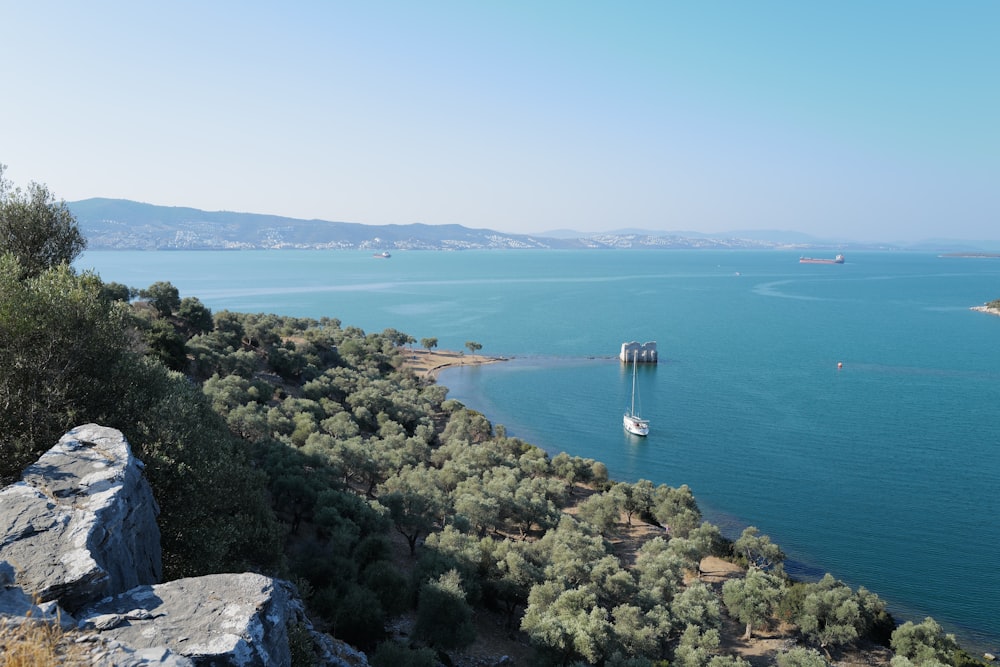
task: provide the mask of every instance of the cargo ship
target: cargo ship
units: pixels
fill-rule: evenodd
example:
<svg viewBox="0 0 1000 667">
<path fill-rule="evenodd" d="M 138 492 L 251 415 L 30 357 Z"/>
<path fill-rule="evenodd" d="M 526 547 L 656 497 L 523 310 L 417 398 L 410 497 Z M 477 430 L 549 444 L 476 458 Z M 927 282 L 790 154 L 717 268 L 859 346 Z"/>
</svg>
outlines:
<svg viewBox="0 0 1000 667">
<path fill-rule="evenodd" d="M 845 260 L 844 255 L 838 254 L 833 259 L 800 257 L 799 263 L 829 264 L 843 264 Z"/>
</svg>

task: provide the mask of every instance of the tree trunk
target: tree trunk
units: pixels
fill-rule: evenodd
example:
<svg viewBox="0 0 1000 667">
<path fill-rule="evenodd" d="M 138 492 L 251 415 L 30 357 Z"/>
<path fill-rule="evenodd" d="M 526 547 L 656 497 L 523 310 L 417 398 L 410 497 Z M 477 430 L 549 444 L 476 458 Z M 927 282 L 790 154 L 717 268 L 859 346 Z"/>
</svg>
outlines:
<svg viewBox="0 0 1000 667">
<path fill-rule="evenodd" d="M 746 625 L 745 633 L 741 638 L 748 641 L 752 638 L 752 621 L 748 621 Z"/>
</svg>

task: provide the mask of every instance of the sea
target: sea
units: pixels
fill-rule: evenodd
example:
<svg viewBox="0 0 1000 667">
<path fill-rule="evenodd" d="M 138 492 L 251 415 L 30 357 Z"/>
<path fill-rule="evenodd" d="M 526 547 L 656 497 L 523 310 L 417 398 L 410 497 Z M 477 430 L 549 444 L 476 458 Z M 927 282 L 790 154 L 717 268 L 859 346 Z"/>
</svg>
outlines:
<svg viewBox="0 0 1000 667">
<path fill-rule="evenodd" d="M 1000 652 L 1000 318 L 970 309 L 1000 296 L 1000 260 L 909 252 L 851 252 L 843 265 L 800 264 L 798 252 L 771 250 L 608 250 L 396 251 L 386 260 L 361 251 L 275 250 L 267 251 L 86 251 L 75 266 L 140 289 L 163 279 L 217 311 L 263 312 L 318 318 L 326 315 L 373 333 L 390 327 L 420 339 L 437 337 L 439 349 L 464 350 L 467 341 L 506 361 L 482 366 L 462 365 L 439 374 L 451 397 L 482 413 L 513 435 L 545 449 L 603 461 L 614 479 L 691 487 L 706 518 L 732 537 L 753 525 L 783 548 L 790 574 L 809 581 L 827 574 L 880 595 L 899 622 L 931 616 L 972 652 Z M 622 415 L 631 398 L 631 373 L 617 358 L 623 342 L 657 342 L 660 363 L 637 368 L 637 409 L 652 425 L 648 438 L 631 436 L 622 429 Z"/>
</svg>

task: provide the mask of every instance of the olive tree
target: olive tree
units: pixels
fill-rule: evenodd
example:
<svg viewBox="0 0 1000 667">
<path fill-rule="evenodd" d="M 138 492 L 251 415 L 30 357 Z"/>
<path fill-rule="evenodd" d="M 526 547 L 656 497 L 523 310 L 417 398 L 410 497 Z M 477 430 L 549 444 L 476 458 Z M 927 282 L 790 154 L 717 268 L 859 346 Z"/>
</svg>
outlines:
<svg viewBox="0 0 1000 667">
<path fill-rule="evenodd" d="M 211 310 L 204 305 L 197 297 L 186 297 L 179 302 L 177 314 L 183 320 L 192 334 L 206 333 L 212 330 L 214 323 Z"/>
<path fill-rule="evenodd" d="M 31 182 L 26 190 L 15 187 L 2 176 L 7 167 L 0 164 L 0 253 L 12 253 L 20 262 L 21 278 L 36 276 L 45 270 L 61 264 L 69 264 L 86 248 L 86 240 L 78 228 L 75 218 L 64 201 L 56 201 L 45 185 Z"/>
<path fill-rule="evenodd" d="M 747 640 L 752 638 L 753 628 L 767 622 L 773 615 L 782 595 L 784 582 L 779 578 L 753 566 L 744 578 L 727 580 L 723 586 L 723 600 L 730 613 L 747 626 L 743 638 Z"/>
<path fill-rule="evenodd" d="M 443 574 L 437 579 L 426 583 L 420 589 L 416 620 L 414 630 L 416 634 L 433 647 L 444 649 L 461 648 L 469 645 L 475 640 L 476 632 L 472 617 L 472 609 L 466 600 L 466 596 L 461 584 L 461 578 L 457 571 L 452 570 Z"/>
<path fill-rule="evenodd" d="M 774 659 L 779 667 L 827 667 L 831 664 L 816 650 L 803 647 L 793 647 L 787 651 L 779 652 Z"/>
<path fill-rule="evenodd" d="M 654 489 L 652 483 L 647 480 L 640 480 L 634 484 L 624 483 L 615 484 L 611 489 L 611 494 L 618 502 L 619 506 L 626 517 L 627 524 L 631 529 L 633 516 L 648 514 L 652 508 L 654 495 Z"/>
<path fill-rule="evenodd" d="M 822 580 L 810 586 L 802 604 L 801 612 L 795 620 L 803 634 L 816 643 L 829 655 L 830 647 L 849 643 L 857 639 L 864 624 L 861 606 L 857 598 L 846 584 L 835 579 L 827 573 Z"/>
<path fill-rule="evenodd" d="M 751 526 L 745 529 L 733 545 L 733 550 L 737 556 L 745 560 L 747 566 L 777 573 L 782 573 L 785 555 L 777 544 L 773 543 L 767 535 L 761 535 L 757 527 Z"/>
<path fill-rule="evenodd" d="M 945 633 L 941 626 L 932 618 L 928 617 L 918 624 L 908 621 L 900 626 L 892 633 L 891 646 L 898 658 L 904 658 L 914 665 L 923 665 L 952 664 L 954 655 L 959 648 L 953 635 Z"/>
<path fill-rule="evenodd" d="M 148 301 L 161 317 L 168 317 L 175 311 L 179 309 L 181 302 L 178 289 L 169 282 L 163 281 L 157 281 L 148 287 L 139 291 L 139 295 Z"/>
<path fill-rule="evenodd" d="M 397 531 L 405 537 L 409 546 L 411 556 L 415 554 L 416 546 L 420 537 L 425 536 L 431 531 L 445 510 L 445 498 L 435 484 L 433 471 L 421 465 L 414 467 L 408 466 L 385 481 L 379 488 L 379 500 L 389 511 L 391 519 Z"/>
<path fill-rule="evenodd" d="M 597 594 L 590 585 L 566 589 L 553 580 L 533 587 L 529 595 L 527 608 L 521 622 L 521 630 L 526 633 L 537 650 L 564 664 L 581 659 L 590 664 L 596 664 L 604 658 L 612 636 L 612 627 L 607 610 L 597 605 Z"/>
</svg>

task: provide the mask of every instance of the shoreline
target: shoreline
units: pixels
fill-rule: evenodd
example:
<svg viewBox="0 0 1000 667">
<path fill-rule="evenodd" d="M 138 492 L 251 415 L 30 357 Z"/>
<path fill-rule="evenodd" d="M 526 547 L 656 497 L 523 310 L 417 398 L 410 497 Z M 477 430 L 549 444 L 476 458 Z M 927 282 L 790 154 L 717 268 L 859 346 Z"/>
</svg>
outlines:
<svg viewBox="0 0 1000 667">
<path fill-rule="evenodd" d="M 444 369 L 464 365 L 475 366 L 507 361 L 506 357 L 493 357 L 484 355 L 468 354 L 461 351 L 445 350 L 413 350 L 405 349 L 403 367 L 411 369 L 419 376 L 436 380 L 439 373 Z"/>
<path fill-rule="evenodd" d="M 986 305 L 978 306 L 971 307 L 971 310 L 985 313 L 996 316 L 1000 316 L 1000 308 L 993 308 Z"/>
</svg>

